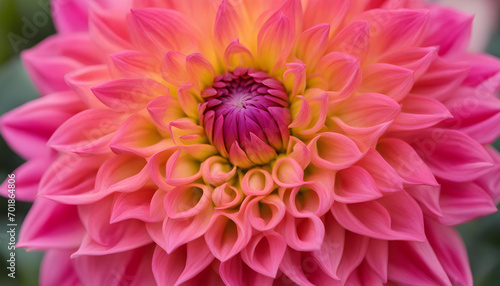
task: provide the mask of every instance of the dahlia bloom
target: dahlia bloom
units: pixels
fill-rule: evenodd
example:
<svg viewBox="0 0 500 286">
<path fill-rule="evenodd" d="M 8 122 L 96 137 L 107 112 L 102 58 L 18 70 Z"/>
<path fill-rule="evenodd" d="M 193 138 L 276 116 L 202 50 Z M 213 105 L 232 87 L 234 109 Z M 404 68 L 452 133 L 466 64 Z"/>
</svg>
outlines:
<svg viewBox="0 0 500 286">
<path fill-rule="evenodd" d="M 500 154 L 489 145 L 500 135 L 500 62 L 491 56 L 467 53 L 472 16 L 416 0 L 191 0 L 69 1 L 52 1 L 57 33 L 21 56 L 42 97 L 1 117 L 3 138 L 28 161 L 16 171 L 18 198 L 35 202 L 23 225 L 18 246 L 46 251 L 39 280 L 42 285 L 378 285 L 387 284 L 428 285 L 472 285 L 466 249 L 453 226 L 495 212 L 500 196 Z"/>
</svg>

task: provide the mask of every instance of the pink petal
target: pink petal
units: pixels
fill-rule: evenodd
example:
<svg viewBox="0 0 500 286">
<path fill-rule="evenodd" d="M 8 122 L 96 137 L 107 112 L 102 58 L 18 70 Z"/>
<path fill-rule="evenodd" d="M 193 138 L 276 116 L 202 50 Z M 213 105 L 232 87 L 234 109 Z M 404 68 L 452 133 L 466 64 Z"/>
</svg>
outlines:
<svg viewBox="0 0 500 286">
<path fill-rule="evenodd" d="M 389 131 L 409 131 L 431 127 L 447 119 L 452 118 L 452 114 L 448 110 L 442 103 L 435 99 L 429 97 L 410 94 L 401 102 L 402 106 L 401 113 L 396 118 L 391 126 L 390 125 Z"/>
<path fill-rule="evenodd" d="M 253 228 L 259 231 L 263 232 L 271 230 L 275 228 L 283 219 L 285 215 L 286 211 L 285 205 L 281 199 L 277 195 L 273 194 L 266 197 L 247 197 L 247 201 L 243 203 L 245 211 L 246 220 L 250 223 Z"/>
<path fill-rule="evenodd" d="M 414 79 L 417 80 L 426 72 L 430 65 L 435 59 L 437 57 L 438 49 L 437 47 L 429 47 L 425 48 L 410 48 L 406 50 L 396 51 L 392 53 L 381 56 L 380 62 L 387 63 L 395 66 L 399 66 L 414 71 Z"/>
<path fill-rule="evenodd" d="M 224 281 L 225 285 L 240 285 L 245 286 L 256 285 L 269 286 L 273 285 L 273 279 L 254 271 L 251 266 L 247 266 L 238 255 L 226 261 L 223 261 L 220 265 L 219 272 L 220 278 Z"/>
<path fill-rule="evenodd" d="M 446 273 L 431 246 L 426 242 L 393 241 L 389 243 L 389 253 L 388 276 L 389 280 L 399 283 L 406 283 L 411 280 L 413 284 L 421 285 L 452 285 Z"/>
<path fill-rule="evenodd" d="M 110 69 L 110 72 L 114 78 L 120 78 L 125 77 L 129 78 L 146 77 L 156 79 L 160 71 L 160 65 L 158 59 L 149 53 L 145 52 L 130 50 L 125 50 L 109 55 L 108 65 Z"/>
<path fill-rule="evenodd" d="M 331 25 L 333 32 L 341 25 L 344 20 L 349 9 L 351 4 L 350 0 L 332 2 L 327 0 L 312 0 L 307 3 L 304 14 L 304 28 L 310 28 L 314 26 L 322 23 L 326 23 Z"/>
<path fill-rule="evenodd" d="M 39 189 L 40 181 L 43 176 L 55 159 L 55 152 L 48 151 L 48 154 L 40 154 L 39 158 L 31 159 L 23 164 L 11 173 L 15 175 L 15 196 L 16 200 L 27 201 L 34 201 L 38 193 Z M 9 181 L 13 181 L 7 176 L 4 181 L 0 186 L 0 195 L 8 198 L 10 194 L 8 186 L 9 186 Z"/>
<path fill-rule="evenodd" d="M 262 233 L 254 236 L 245 249 L 242 250 L 241 255 L 242 260 L 253 270 L 261 274 L 271 278 L 276 278 L 277 272 L 287 246 L 285 241 L 279 234 L 272 232 L 264 234 Z"/>
<path fill-rule="evenodd" d="M 366 255 L 366 260 L 368 264 L 377 275 L 379 276 L 382 281 L 387 282 L 388 268 L 387 270 L 388 264 L 388 242 L 383 240 L 379 240 L 371 239 L 369 243 Z"/>
<path fill-rule="evenodd" d="M 444 56 L 450 56 L 463 53 L 469 45 L 470 36 L 472 31 L 472 24 L 474 17 L 470 15 L 451 9 L 437 6 L 432 8 L 429 19 L 429 29 L 422 44 L 425 46 L 439 46 L 439 55 Z"/>
<path fill-rule="evenodd" d="M 213 216 L 210 222 L 210 225 L 205 235 L 205 240 L 213 255 L 222 262 L 227 261 L 240 252 L 249 242 L 251 238 L 252 232 L 249 224 L 241 219 L 234 213 L 227 213 L 218 211 Z"/>
<path fill-rule="evenodd" d="M 40 181 L 39 191 L 39 195 L 46 196 L 53 200 L 66 204 L 80 204 L 82 196 L 87 197 L 95 198 L 94 194 L 89 195 L 94 189 L 96 174 L 101 165 L 108 158 L 104 157 L 84 157 L 72 154 L 70 155 L 60 155 L 48 168 Z M 96 200 L 100 199 L 97 196 Z"/>
<path fill-rule="evenodd" d="M 224 48 L 228 46 L 234 39 L 238 38 L 239 33 L 242 27 L 242 19 L 237 10 L 231 2 L 232 1 L 222 1 L 218 9 L 214 29 L 214 34 L 216 42 L 219 48 Z"/>
<path fill-rule="evenodd" d="M 71 117 L 85 108 L 85 107 L 76 95 L 69 91 L 60 93 L 51 94 L 30 102 L 22 106 L 7 113 L 1 117 L 1 125 L 2 135 L 5 141 L 19 154 L 27 159 L 36 157 L 45 150 L 47 141 L 58 127 Z"/>
<path fill-rule="evenodd" d="M 122 112 L 133 112 L 146 107 L 149 101 L 153 98 L 169 94 L 168 88 L 162 84 L 153 80 L 146 78 L 138 78 L 136 79 L 120 79 L 106 82 L 102 84 L 92 87 L 91 89 L 98 99 L 107 106 L 115 110 Z"/>
<path fill-rule="evenodd" d="M 170 132 L 170 123 L 185 116 L 184 112 L 182 111 L 181 107 L 178 102 L 174 97 L 168 96 L 160 96 L 150 101 L 147 107 L 148 112 L 151 118 L 154 122 L 157 127 L 166 132 Z"/>
<path fill-rule="evenodd" d="M 435 61 L 433 61 L 426 73 L 420 78 L 416 80 L 411 92 L 413 94 L 429 97 L 442 101 L 452 96 L 468 74 L 470 69 L 469 63 L 465 64 L 458 61 L 448 61 L 438 57 Z"/>
<path fill-rule="evenodd" d="M 340 280 L 337 274 L 338 268 L 341 261 L 344 248 L 346 233 L 345 229 L 341 226 L 338 223 L 333 217 L 331 213 L 327 213 L 325 217 L 325 236 L 322 244 L 320 249 L 312 252 L 312 256 L 317 260 L 319 265 L 323 271 L 333 278 Z"/>
<path fill-rule="evenodd" d="M 335 180 L 334 195 L 335 201 L 343 203 L 357 203 L 369 201 L 377 199 L 383 196 L 381 192 L 380 192 L 376 183 L 369 173 L 364 169 L 358 166 L 352 166 L 336 173 Z"/>
<path fill-rule="evenodd" d="M 165 249 L 167 253 L 171 253 L 179 247 L 204 235 L 210 228 L 211 219 L 214 212 L 212 206 L 209 206 L 201 210 L 199 214 L 190 218 L 175 219 L 167 217 L 164 221 L 163 226 L 163 232 L 165 239 Z"/>
<path fill-rule="evenodd" d="M 301 60 L 305 64 L 309 71 L 312 71 L 326 50 L 329 36 L 330 28 L 330 24 L 320 24 L 315 26 L 308 29 L 301 33 L 298 40 L 298 44 L 296 48 L 296 54 L 297 58 Z"/>
<path fill-rule="evenodd" d="M 405 192 L 401 191 L 387 195 L 382 198 L 375 201 L 353 204 L 334 203 L 332 210 L 333 215 L 342 226 L 353 232 L 377 239 L 392 240 L 398 239 L 403 240 L 409 240 L 424 241 L 425 239 L 422 211 L 417 203 Z"/>
<path fill-rule="evenodd" d="M 58 32 L 62 34 L 69 34 L 79 32 L 84 32 L 88 30 L 88 8 L 89 4 L 81 1 L 70 0 L 72 1 L 56 1 L 52 3 L 54 25 L 56 26 Z"/>
<path fill-rule="evenodd" d="M 283 221 L 276 229 L 285 239 L 289 247 L 299 251 L 314 251 L 320 249 L 325 233 L 325 228 L 323 223 L 319 217 L 314 214 L 304 214 L 299 217 L 295 217 L 287 212 Z"/>
<path fill-rule="evenodd" d="M 145 158 L 149 157 L 159 151 L 167 148 L 173 145 L 172 141 L 169 139 L 164 139 L 155 126 L 150 123 L 146 118 L 139 115 L 132 115 L 119 128 L 114 135 L 113 139 L 109 142 L 109 146 L 115 154 L 128 154 Z"/>
<path fill-rule="evenodd" d="M 442 223 L 448 225 L 454 225 L 461 224 L 474 219 L 496 212 L 497 209 L 489 194 L 477 184 L 470 182 L 465 182 L 457 183 L 440 180 L 441 188 L 440 204 L 443 216 L 438 220 Z"/>
<path fill-rule="evenodd" d="M 93 5 L 89 12 L 89 34 L 96 44 L 107 54 L 113 53 L 125 50 L 131 49 L 132 45 L 129 32 L 126 22 L 125 12 L 127 15 L 130 10 L 130 5 L 122 1 L 119 5 L 118 9 L 115 7 L 108 8 L 102 7 L 98 7 L 101 5 Z M 120 9 L 123 11 L 116 11 Z"/>
<path fill-rule="evenodd" d="M 412 89 L 414 81 L 414 73 L 412 70 L 405 68 L 384 63 L 376 63 L 366 67 L 363 71 L 363 80 L 359 90 L 363 93 L 378 93 L 387 95 L 398 102 L 407 96 L 410 90 Z M 384 85 L 380 85 L 380 82 L 384 82 Z"/>
<path fill-rule="evenodd" d="M 41 266 L 40 273 L 40 280 L 39 282 L 41 286 L 60 285 L 79 285 L 80 281 L 79 277 L 78 277 L 73 264 L 70 258 L 70 256 L 73 250 L 50 250 L 45 253 Z M 58 271 L 54 271 L 53 266 L 58 264 Z"/>
<path fill-rule="evenodd" d="M 108 285 L 115 286 L 127 284 L 132 286 L 149 285 L 154 285 L 154 278 L 151 267 L 151 262 L 153 255 L 154 245 L 148 245 L 143 247 L 124 252 L 114 254 L 99 256 L 83 256 L 77 257 L 72 261 L 75 269 L 81 282 L 85 285 Z"/>
<path fill-rule="evenodd" d="M 418 133 L 412 133 L 411 145 L 436 176 L 450 181 L 461 182 L 469 181 L 475 179 L 488 172 L 493 167 L 493 161 L 489 155 L 482 146 L 468 136 L 460 132 L 452 130 L 435 128 L 422 131 Z"/>
<path fill-rule="evenodd" d="M 66 74 L 88 65 L 94 65 L 104 62 L 104 57 L 96 48 L 87 35 L 79 33 L 76 34 L 60 35 L 50 37 L 45 40 L 39 45 L 31 49 L 24 51 L 21 56 L 28 73 L 41 94 L 43 95 L 59 91 L 65 91 L 69 89 L 64 79 Z"/>
<path fill-rule="evenodd" d="M 215 206 L 215 209 L 228 209 L 236 206 L 240 204 L 244 199 L 244 195 L 241 190 L 234 187 L 225 183 L 213 189 L 212 196 L 212 200 Z"/>
<path fill-rule="evenodd" d="M 16 247 L 32 248 L 37 249 L 61 249 L 78 248 L 84 235 L 85 230 L 80 220 L 76 206 L 65 205 L 43 198 L 38 198 L 31 209 L 23 223 L 23 227 L 21 229 L 19 242 L 17 243 Z"/>
<path fill-rule="evenodd" d="M 276 184 L 282 187 L 288 188 L 302 185 L 304 181 L 303 180 L 304 172 L 302 168 L 299 163 L 292 159 L 288 158 L 280 158 L 276 163 L 273 168 L 272 176 Z"/>
<path fill-rule="evenodd" d="M 342 254 L 342 258 L 337 271 L 337 275 L 342 281 L 346 281 L 354 269 L 362 262 L 366 255 L 370 239 L 362 235 L 360 235 L 347 231 L 345 235 L 344 250 Z"/>
<path fill-rule="evenodd" d="M 283 64 L 291 51 L 291 44 L 294 38 L 294 27 L 290 18 L 281 12 L 268 19 L 259 32 L 258 39 L 258 52 L 262 60 L 261 60 L 266 69 L 270 70 Z"/>
<path fill-rule="evenodd" d="M 427 23 L 429 19 L 429 10 L 420 9 L 397 9 L 393 10 L 387 9 L 371 9 L 357 16 L 354 20 L 367 21 L 370 23 L 370 50 L 375 55 L 396 49 L 400 50 L 410 46 L 413 46 L 419 42 L 427 28 Z"/>
<path fill-rule="evenodd" d="M 92 108 L 97 108 L 101 109 L 106 107 L 102 102 L 97 99 L 91 89 L 95 85 L 111 80 L 110 71 L 106 65 L 95 65 L 93 66 L 89 66 L 76 70 L 65 75 L 65 80 L 67 84 L 80 98 L 86 105 Z"/>
<path fill-rule="evenodd" d="M 144 222 L 133 220 L 119 222 L 111 224 L 110 223 L 112 213 L 113 195 L 96 203 L 88 205 L 83 205 L 79 207 L 79 212 L 81 220 L 87 230 L 87 234 L 84 239 L 79 250 L 72 256 L 100 255 L 123 252 L 129 250 L 148 244 L 152 242 L 151 238 L 146 230 Z"/>
<path fill-rule="evenodd" d="M 132 9 L 128 24 L 131 31 L 132 42 L 144 50 L 150 51 L 158 55 L 162 55 L 169 51 L 178 51 L 188 53 L 195 51 L 197 43 L 196 30 L 191 26 L 190 19 L 178 11 L 154 8 L 146 8 L 142 9 Z"/>
<path fill-rule="evenodd" d="M 403 180 L 398 174 L 395 170 L 375 149 L 369 149 L 366 153 L 365 157 L 355 164 L 363 168 L 370 173 L 370 174 L 375 181 L 379 189 L 383 192 L 397 192 L 403 189 Z"/>
<path fill-rule="evenodd" d="M 156 247 L 153 259 L 153 271 L 156 281 L 160 285 L 181 285 L 205 270 L 215 258 L 212 256 L 202 238 L 196 240 L 189 243 L 170 254 L 168 254 L 158 247 Z M 169 269 L 169 271 L 164 271 L 164 269 Z"/>
<path fill-rule="evenodd" d="M 150 187 L 146 187 L 135 192 L 129 193 L 120 193 L 115 196 L 115 200 L 113 204 L 113 209 L 110 221 L 112 223 L 123 221 L 130 219 L 138 219 L 145 222 L 156 222 L 159 220 L 152 219 L 150 213 L 150 206 L 152 202 L 152 198 L 157 191 L 156 188 Z"/>
<path fill-rule="evenodd" d="M 337 133 L 328 132 L 326 133 L 322 133 L 314 138 L 308 145 L 308 149 L 310 150 L 313 164 L 321 168 L 326 168 L 332 170 L 339 170 L 344 169 L 352 165 L 361 159 L 364 155 L 359 149 L 357 145 L 348 137 Z"/>
<path fill-rule="evenodd" d="M 339 52 L 351 55 L 364 61 L 368 53 L 370 45 L 370 27 L 369 22 L 365 21 L 354 21 L 344 27 L 334 36 L 329 45 L 328 50 L 330 52 Z M 349 2 L 351 1 L 343 1 L 345 2 Z M 323 0 L 318 0 L 321 1 L 327 1 Z"/>
<path fill-rule="evenodd" d="M 429 242 L 433 249 L 443 268 L 446 272 L 451 282 L 455 285 L 473 285 L 472 275 L 465 246 L 457 230 L 452 227 L 445 226 L 433 220 L 429 219 L 426 222 L 426 232 Z"/>
<path fill-rule="evenodd" d="M 402 140 L 390 138 L 380 140 L 377 149 L 384 158 L 394 169 L 404 181 L 405 184 L 411 184 L 418 185 L 423 184 L 428 185 L 437 186 L 438 184 L 432 172 L 422 160 L 412 147 Z"/>
</svg>

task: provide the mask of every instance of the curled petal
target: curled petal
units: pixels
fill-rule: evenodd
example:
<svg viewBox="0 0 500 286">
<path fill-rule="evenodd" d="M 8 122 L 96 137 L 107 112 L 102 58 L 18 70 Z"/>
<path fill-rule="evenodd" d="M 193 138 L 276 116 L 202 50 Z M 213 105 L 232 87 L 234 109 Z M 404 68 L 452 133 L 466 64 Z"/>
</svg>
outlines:
<svg viewBox="0 0 500 286">
<path fill-rule="evenodd" d="M 236 171 L 236 166 L 231 166 L 227 160 L 221 157 L 217 156 L 213 156 L 204 161 L 201 166 L 202 170 L 202 174 L 204 181 L 212 185 L 217 186 L 221 185 L 230 180 L 235 175 Z"/>
<path fill-rule="evenodd" d="M 288 212 L 297 217 L 301 217 L 307 214 L 313 213 L 320 217 L 324 215 L 330 209 L 333 202 L 333 198 L 326 189 L 324 186 L 319 183 L 313 181 L 311 182 L 307 182 L 303 185 L 292 189 L 288 189 L 280 188 L 279 191 L 280 196 L 286 205 Z"/>
<path fill-rule="evenodd" d="M 325 228 L 321 219 L 316 215 L 311 213 L 302 215 L 301 217 L 295 217 L 287 212 L 285 218 L 276 230 L 284 237 L 289 247 L 298 251 L 314 251 L 320 249 L 325 235 Z"/>
<path fill-rule="evenodd" d="M 218 211 L 213 216 L 210 222 L 210 225 L 205 235 L 205 239 L 209 248 L 214 256 L 222 262 L 226 261 L 233 257 L 237 254 L 247 245 L 251 238 L 252 232 L 249 224 L 241 220 L 236 213 L 227 213 Z"/>
<path fill-rule="evenodd" d="M 216 43 L 220 48 L 225 47 L 235 39 L 238 35 L 242 28 L 242 19 L 237 10 L 230 1 L 222 1 L 218 9 L 214 27 L 214 34 Z"/>
<path fill-rule="evenodd" d="M 213 190 L 212 196 L 212 200 L 215 206 L 215 209 L 226 209 L 238 206 L 244 199 L 244 195 L 241 190 L 230 185 L 226 183 L 224 183 Z"/>
<path fill-rule="evenodd" d="M 209 206 L 212 193 L 211 187 L 199 184 L 189 184 L 191 185 L 180 186 L 169 191 L 164 198 L 164 204 L 167 216 L 174 219 L 186 219 L 197 215 Z"/>
<path fill-rule="evenodd" d="M 279 266 L 284 255 L 287 245 L 284 239 L 278 234 L 273 232 L 259 234 L 253 237 L 247 246 L 242 250 L 241 255 L 242 260 L 253 270 L 271 278 L 275 278 L 277 274 Z"/>
<path fill-rule="evenodd" d="M 290 142 L 288 146 L 287 153 L 288 157 L 293 159 L 299 163 L 304 170 L 307 167 L 311 161 L 310 151 L 302 140 L 292 136 L 291 138 L 290 136 Z"/>
<path fill-rule="evenodd" d="M 305 89 L 306 85 L 306 65 L 299 63 L 289 63 L 285 65 L 288 67 L 288 68 L 283 75 L 284 84 L 287 90 L 291 92 L 291 99 L 300 94 L 304 94 Z"/>
<path fill-rule="evenodd" d="M 248 220 L 252 227 L 259 231 L 263 232 L 268 231 L 275 228 L 283 219 L 285 215 L 286 211 L 285 206 L 282 200 L 277 196 L 277 195 L 273 194 L 266 197 L 258 197 L 251 199 L 251 197 L 247 197 L 247 203 L 244 202 L 246 211 L 245 214 Z"/>
<path fill-rule="evenodd" d="M 308 148 L 311 152 L 312 162 L 315 166 L 332 170 L 339 170 L 344 169 L 352 165 L 361 159 L 364 155 L 353 141 L 346 136 L 336 133 L 326 132 L 328 133 L 322 133 L 309 142 Z"/>
<path fill-rule="evenodd" d="M 304 171 L 298 162 L 290 158 L 280 158 L 275 164 L 272 172 L 272 176 L 277 185 L 287 188 L 294 187 L 302 185 L 304 181 L 303 182 Z"/>
<path fill-rule="evenodd" d="M 255 168 L 246 172 L 242 179 L 241 183 L 241 187 L 244 193 L 249 196 L 258 196 L 267 195 L 273 191 L 274 187 L 274 182 L 272 176 L 266 171 L 259 168 Z"/>
<path fill-rule="evenodd" d="M 209 229 L 212 216 L 214 211 L 211 205 L 209 205 L 201 210 L 195 210 L 200 212 L 195 216 L 188 218 L 173 219 L 168 217 L 164 220 L 162 229 L 165 240 L 165 251 L 169 254 L 185 244 L 190 242 L 206 234 Z"/>
<path fill-rule="evenodd" d="M 181 285 L 205 270 L 212 262 L 214 258 L 210 252 L 202 238 L 198 238 L 173 252 L 169 254 L 159 247 L 156 247 L 153 257 L 153 271 L 156 281 L 160 285 Z M 163 271 L 165 269 L 169 269 L 169 272 Z"/>
</svg>

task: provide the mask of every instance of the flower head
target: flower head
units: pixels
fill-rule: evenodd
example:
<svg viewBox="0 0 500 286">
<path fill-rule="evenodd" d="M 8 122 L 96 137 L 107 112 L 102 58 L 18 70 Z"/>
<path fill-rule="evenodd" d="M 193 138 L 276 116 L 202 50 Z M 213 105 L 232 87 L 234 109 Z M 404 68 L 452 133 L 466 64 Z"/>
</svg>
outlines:
<svg viewBox="0 0 500 286">
<path fill-rule="evenodd" d="M 299 285 L 470 284 L 472 280 L 463 243 L 452 226 L 496 211 L 495 203 L 500 197 L 498 182 L 500 155 L 489 144 L 500 135 L 499 62 L 494 57 L 466 52 L 472 17 L 420 1 L 238 0 L 135 1 L 89 1 L 73 5 L 78 1 L 53 2 L 58 33 L 22 55 L 26 68 L 43 96 L 2 117 L 2 136 L 28 161 L 17 172 L 20 199 L 35 201 L 22 229 L 19 246 L 47 250 L 41 276 L 41 285 L 119 285 L 123 283 L 142 285 L 284 285 L 292 282 Z"/>
</svg>

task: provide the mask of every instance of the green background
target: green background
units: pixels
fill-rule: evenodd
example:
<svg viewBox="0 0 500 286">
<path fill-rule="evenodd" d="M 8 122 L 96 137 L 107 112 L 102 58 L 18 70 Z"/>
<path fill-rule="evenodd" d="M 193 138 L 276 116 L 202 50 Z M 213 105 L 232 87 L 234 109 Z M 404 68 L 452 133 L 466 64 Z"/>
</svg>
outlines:
<svg viewBox="0 0 500 286">
<path fill-rule="evenodd" d="M 11 42 L 14 37 L 12 33 L 22 36 L 22 29 L 26 21 L 32 21 L 34 15 L 45 9 L 39 5 L 47 5 L 49 0 L 0 0 L 0 115 L 39 96 L 32 85 L 20 61 L 18 52 L 13 47 Z M 499 285 L 500 277 L 500 212 L 458 227 L 466 243 L 474 277 L 475 285 Z M 24 286 L 37 285 L 40 262 L 43 254 L 39 252 L 27 252 L 23 249 L 16 249 L 16 279 L 7 278 L 6 262 L 9 252 L 6 245 L 7 203 L 6 198 L 0 198 L 0 285 L 20 285 Z M 0 181 L 19 166 L 24 161 L 10 150 L 4 140 L 0 136 Z M 25 49 L 34 45 L 47 36 L 55 32 L 52 22 L 40 27 L 36 27 L 38 30 L 33 37 L 19 42 L 18 49 Z M 488 48 L 489 53 L 500 57 L 500 25 L 498 31 L 494 36 Z M 17 201 L 16 210 L 16 220 L 20 225 L 31 204 Z M 500 140 L 496 141 L 495 145 L 500 151 Z"/>
</svg>

